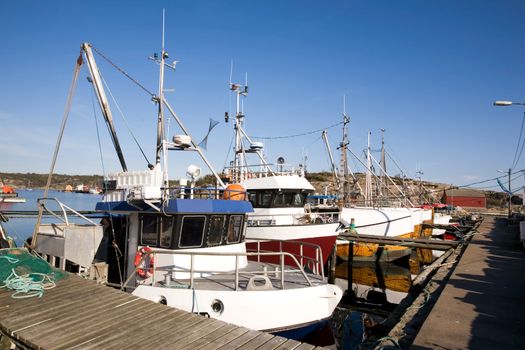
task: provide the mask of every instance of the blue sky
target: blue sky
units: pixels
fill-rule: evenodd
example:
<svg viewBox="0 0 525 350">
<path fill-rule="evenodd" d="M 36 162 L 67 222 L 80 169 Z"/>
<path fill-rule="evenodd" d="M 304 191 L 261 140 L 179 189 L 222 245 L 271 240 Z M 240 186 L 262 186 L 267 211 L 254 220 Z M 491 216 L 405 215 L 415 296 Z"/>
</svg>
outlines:
<svg viewBox="0 0 525 350">
<path fill-rule="evenodd" d="M 176 72 L 168 72 L 165 87 L 175 89 L 166 96 L 197 141 L 206 133 L 210 117 L 220 122 L 209 138 L 207 156 L 219 171 L 225 165 L 234 125 L 224 123 L 223 115 L 226 110 L 233 116 L 234 101 L 228 90 L 230 62 L 234 61 L 234 81 L 243 82 L 247 71 L 250 94 L 245 101 L 246 129 L 250 135 L 263 136 L 292 135 L 324 128 L 340 121 L 345 93 L 350 117 L 350 146 L 355 153 L 362 154 L 368 131 L 372 131 L 373 148 L 380 148 L 380 128 L 384 128 L 387 148 L 409 177 L 415 177 L 418 170 L 423 172 L 423 179 L 460 185 L 498 176 L 498 169 L 508 170 L 513 160 L 525 107 L 493 107 L 492 102 L 498 98 L 524 102 L 525 54 L 523 16 L 525 5 L 524 1 L 243 1 L 19 1 L 0 1 L 0 171 L 46 173 L 49 168 L 79 47 L 82 42 L 89 42 L 151 90 L 157 91 L 158 67 L 146 58 L 160 49 L 161 12 L 166 8 L 166 48 L 171 58 L 179 61 Z M 85 78 L 89 73 L 84 66 L 56 169 L 59 173 L 82 174 L 102 174 L 90 87 Z M 155 107 L 144 93 L 126 80 L 96 55 L 101 71 L 133 131 L 150 159 L 154 158 L 155 126 Z M 329 170 L 329 162 L 319 133 L 307 136 L 265 141 L 269 161 L 282 155 L 291 164 L 300 164 L 307 153 L 309 171 Z M 144 170 L 146 164 L 128 133 L 116 108 L 112 106 L 129 169 Z M 191 162 L 204 167 L 195 155 L 170 153 L 170 178 L 181 177 Z M 105 173 L 119 169 L 105 130 L 101 128 Z M 342 134 L 340 127 L 327 130 L 333 151 Z M 524 154 L 513 170 L 525 169 Z M 400 172 L 391 165 L 391 174 Z M 170 123 L 171 134 L 178 133 Z"/>
</svg>

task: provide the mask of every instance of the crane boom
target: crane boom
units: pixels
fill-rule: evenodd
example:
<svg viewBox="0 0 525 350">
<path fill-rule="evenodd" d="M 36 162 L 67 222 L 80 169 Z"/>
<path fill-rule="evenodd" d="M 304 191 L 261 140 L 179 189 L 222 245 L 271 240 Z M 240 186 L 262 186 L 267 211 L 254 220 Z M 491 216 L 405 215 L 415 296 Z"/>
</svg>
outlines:
<svg viewBox="0 0 525 350">
<path fill-rule="evenodd" d="M 96 63 L 89 43 L 83 43 L 80 48 L 84 53 L 90 73 L 95 93 L 105 121 L 109 129 L 111 138 L 123 171 L 127 171 L 127 167 L 122 150 L 120 146 L 113 122 L 113 118 L 103 86 L 99 71 Z"/>
</svg>

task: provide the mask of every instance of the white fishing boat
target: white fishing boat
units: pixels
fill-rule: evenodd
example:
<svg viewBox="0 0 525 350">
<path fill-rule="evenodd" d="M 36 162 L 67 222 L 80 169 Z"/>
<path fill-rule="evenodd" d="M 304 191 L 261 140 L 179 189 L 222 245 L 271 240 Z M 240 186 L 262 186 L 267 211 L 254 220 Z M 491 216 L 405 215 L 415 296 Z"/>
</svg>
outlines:
<svg viewBox="0 0 525 350">
<path fill-rule="evenodd" d="M 430 235 L 430 231 L 423 231 L 423 223 L 432 223 L 433 213 L 431 208 L 414 207 L 396 184 L 386 173 L 384 139 L 382 139 L 381 160 L 379 166 L 381 170 L 381 176 L 376 178 L 377 182 L 375 194 L 372 185 L 372 158 L 370 150 L 370 133 L 368 133 L 368 143 L 366 155 L 366 164 L 358 159 L 366 169 L 366 181 L 364 191 L 360 187 L 360 191 L 364 193 L 364 206 L 356 206 L 346 202 L 341 211 L 340 220 L 343 225 L 351 228 L 353 233 L 371 235 L 383 237 L 414 238 Z M 410 256 L 411 250 L 400 246 L 385 246 L 380 249 L 378 244 L 361 243 L 353 246 L 354 257 L 358 260 L 391 261 Z M 342 198 L 346 198 L 344 186 L 347 182 L 348 165 L 346 157 L 346 145 L 348 145 L 348 134 L 346 126 L 349 122 L 344 112 L 343 117 L 343 138 L 341 150 L 341 163 L 345 172 L 342 177 L 341 189 L 343 189 Z M 392 192 L 389 187 L 394 187 L 401 195 L 391 194 L 396 196 L 396 206 L 386 205 L 375 199 L 381 197 L 388 191 Z M 343 240 L 338 240 L 337 252 L 339 257 L 346 258 L 349 253 L 349 243 Z M 390 181 L 390 186 L 385 182 Z"/>
<path fill-rule="evenodd" d="M 294 338 L 302 336 L 330 318 L 342 295 L 341 288 L 326 283 L 321 260 L 282 251 L 273 252 L 247 251 L 245 241 L 246 228 L 252 208 L 241 187 L 236 187 L 199 190 L 193 186 L 198 169 L 194 166 L 188 167 L 189 186 L 170 186 L 168 179 L 167 158 L 169 150 L 198 152 L 205 164 L 210 164 L 163 95 L 163 79 L 168 55 L 162 47 L 162 54 L 153 56 L 160 68 L 159 89 L 158 96 L 153 96 L 158 108 L 157 142 L 154 166 L 150 163 L 147 170 L 128 171 L 112 120 L 110 111 L 90 44 L 84 43 L 77 63 L 75 81 L 83 61 L 82 54 L 87 61 L 96 94 L 123 171 L 105 176 L 104 200 L 96 205 L 96 210 L 104 216 L 99 224 L 59 202 L 62 212 L 54 216 L 62 218 L 62 223 L 43 224 L 39 218 L 32 241 L 34 248 L 51 261 L 64 268 L 74 268 L 81 274 L 129 291 L 136 296 L 252 329 L 271 332 Z M 174 137 L 174 142 L 168 142 L 165 135 L 164 116 L 165 108 L 174 117 L 185 135 Z M 47 208 L 45 202 L 50 199 L 41 199 L 40 213 Z M 81 219 L 82 223 L 73 223 L 70 213 Z M 262 262 L 267 257 L 275 258 L 276 264 Z M 210 166 L 219 184 L 223 181 Z M 298 251 L 303 251 L 302 244 L 297 242 Z M 320 256 L 319 249 L 309 245 L 308 249 L 316 250 Z M 304 266 L 310 267 L 306 273 Z"/>
<path fill-rule="evenodd" d="M 241 108 L 240 99 L 248 94 L 248 86 L 239 84 L 230 83 L 230 90 L 236 94 L 237 108 L 234 127 L 235 135 L 234 159 L 231 165 L 224 170 L 225 176 L 232 183 L 240 183 L 248 193 L 248 198 L 254 209 L 253 213 L 248 214 L 248 225 L 246 233 L 247 244 L 249 249 L 260 249 L 268 251 L 284 251 L 294 254 L 302 254 L 326 262 L 334 246 L 338 234 L 339 218 L 339 211 L 323 212 L 317 211 L 306 203 L 306 197 L 314 193 L 315 189 L 306 178 L 302 167 L 294 168 L 286 164 L 284 158 L 279 157 L 276 164 L 271 164 L 266 161 L 263 152 L 264 143 L 252 141 L 244 129 L 244 122 L 245 116 Z M 248 155 L 252 155 L 256 160 L 253 164 L 249 164 Z M 301 242 L 305 245 L 300 249 L 296 242 Z M 314 246 L 320 246 L 320 253 L 316 250 Z M 225 119 L 229 119 L 228 112 Z"/>
</svg>

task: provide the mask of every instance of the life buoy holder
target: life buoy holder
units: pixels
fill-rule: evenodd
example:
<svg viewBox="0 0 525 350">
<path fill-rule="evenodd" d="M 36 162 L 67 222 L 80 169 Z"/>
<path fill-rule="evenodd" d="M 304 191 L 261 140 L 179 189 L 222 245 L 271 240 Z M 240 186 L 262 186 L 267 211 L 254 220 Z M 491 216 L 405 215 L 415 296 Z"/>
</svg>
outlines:
<svg viewBox="0 0 525 350">
<path fill-rule="evenodd" d="M 137 269 L 136 270 L 136 274 L 140 277 L 144 279 L 149 278 L 153 274 L 154 264 L 154 256 L 151 254 L 152 250 L 149 246 L 146 246 L 141 248 L 136 252 L 134 260 L 134 265 Z M 150 257 L 147 257 L 142 260 L 144 255 L 148 255 Z M 147 262 L 149 259 L 149 264 Z M 144 266 L 149 265 L 148 267 Z"/>
</svg>

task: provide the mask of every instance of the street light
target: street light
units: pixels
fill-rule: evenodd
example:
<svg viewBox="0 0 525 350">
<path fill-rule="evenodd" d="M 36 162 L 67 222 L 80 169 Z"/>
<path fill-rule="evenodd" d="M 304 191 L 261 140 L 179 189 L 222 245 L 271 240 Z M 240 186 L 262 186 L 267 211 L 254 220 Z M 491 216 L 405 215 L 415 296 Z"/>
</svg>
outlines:
<svg viewBox="0 0 525 350">
<path fill-rule="evenodd" d="M 516 102 L 504 100 L 498 100 L 493 103 L 494 106 L 502 106 L 521 105 L 525 105 L 525 102 Z M 508 171 L 509 193 L 509 203 L 508 216 L 510 220 L 511 214 L 511 200 L 512 196 L 511 189 L 511 170 L 509 167 Z"/>
<path fill-rule="evenodd" d="M 509 168 L 507 172 L 508 173 L 508 216 L 509 220 L 511 216 L 511 200 L 512 196 L 511 187 L 511 168 Z M 501 170 L 496 170 L 501 173 L 506 173 L 506 172 Z"/>
<path fill-rule="evenodd" d="M 515 102 L 502 100 L 498 100 L 493 103 L 494 106 L 503 106 L 520 105 L 525 105 L 525 103 L 523 102 Z"/>
</svg>

